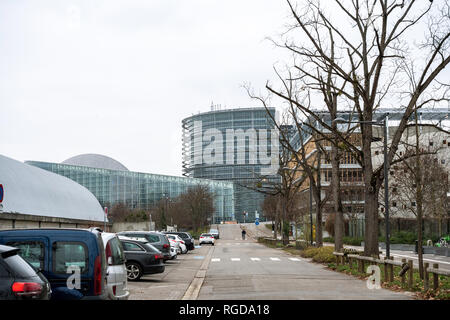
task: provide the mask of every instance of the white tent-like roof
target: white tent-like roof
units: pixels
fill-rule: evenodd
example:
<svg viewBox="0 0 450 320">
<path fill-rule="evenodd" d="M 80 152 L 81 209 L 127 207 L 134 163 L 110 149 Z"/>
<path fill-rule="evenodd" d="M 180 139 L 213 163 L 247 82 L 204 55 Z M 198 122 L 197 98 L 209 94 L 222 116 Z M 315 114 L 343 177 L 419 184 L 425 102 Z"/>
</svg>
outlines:
<svg viewBox="0 0 450 320">
<path fill-rule="evenodd" d="M 2 204 L 4 213 L 16 213 L 50 217 L 55 217 L 71 219 L 95 221 L 103 221 L 104 217 L 104 213 L 102 208 L 96 197 L 87 189 L 79 184 L 67 178 L 33 166 L 25 164 L 7 157 L 0 155 L 0 182 L 3 186 L 4 191 L 4 195 Z"/>
</svg>

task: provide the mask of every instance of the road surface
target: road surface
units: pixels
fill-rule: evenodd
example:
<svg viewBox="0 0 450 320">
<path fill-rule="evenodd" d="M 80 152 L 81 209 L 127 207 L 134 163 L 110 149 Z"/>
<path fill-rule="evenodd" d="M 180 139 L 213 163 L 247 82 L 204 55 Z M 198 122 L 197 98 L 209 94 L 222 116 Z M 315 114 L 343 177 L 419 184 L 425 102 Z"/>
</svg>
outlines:
<svg viewBox="0 0 450 320">
<path fill-rule="evenodd" d="M 293 256 L 280 249 L 273 249 L 257 243 L 254 239 L 241 240 L 241 225 L 219 225 L 220 238 L 215 245 L 210 247 L 207 255 L 211 257 L 203 274 L 203 279 L 196 298 L 200 300 L 208 299 L 247 300 L 309 299 L 318 300 L 341 299 L 365 299 L 370 300 L 385 299 L 411 299 L 411 294 L 394 292 L 386 289 L 368 289 L 365 281 L 340 273 L 329 270 L 321 265 L 312 263 L 305 259 Z"/>
</svg>

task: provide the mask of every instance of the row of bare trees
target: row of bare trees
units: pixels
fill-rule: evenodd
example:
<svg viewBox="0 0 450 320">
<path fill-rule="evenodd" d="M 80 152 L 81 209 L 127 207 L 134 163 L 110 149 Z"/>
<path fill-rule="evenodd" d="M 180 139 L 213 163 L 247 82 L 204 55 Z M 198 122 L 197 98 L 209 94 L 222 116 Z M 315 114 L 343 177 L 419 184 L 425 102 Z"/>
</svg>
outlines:
<svg viewBox="0 0 450 320">
<path fill-rule="evenodd" d="M 177 225 L 178 229 L 183 230 L 192 230 L 196 232 L 200 229 L 209 224 L 214 212 L 214 196 L 210 191 L 208 187 L 200 185 L 189 188 L 186 192 L 181 194 L 177 197 L 171 199 L 164 196 L 151 210 L 135 209 L 129 209 L 124 203 L 119 203 L 113 206 L 108 217 L 114 222 L 134 222 L 147 221 L 151 218 L 155 223 L 158 230 L 162 230 L 166 229 L 167 225 Z"/>
<path fill-rule="evenodd" d="M 390 140 L 386 156 L 389 167 L 415 157 L 406 153 L 400 156 L 398 150 L 407 128 L 417 126 L 409 120 L 424 107 L 431 108 L 448 102 L 450 85 L 447 67 L 450 61 L 450 6 L 448 0 L 436 1 L 401 0 L 359 0 L 345 1 L 337 0 L 322 2 L 315 0 L 305 0 L 297 2 L 286 0 L 292 18 L 285 32 L 277 39 L 272 39 L 273 43 L 291 54 L 292 61 L 281 67 L 274 68 L 279 80 L 279 84 L 266 83 L 267 96 L 256 95 L 247 87 L 249 95 L 258 100 L 267 108 L 273 103 L 284 107 L 301 142 L 296 146 L 283 132 L 284 124 L 275 122 L 279 130 L 281 146 L 289 151 L 291 168 L 298 172 L 296 176 L 298 181 L 308 180 L 314 197 L 317 223 L 316 243 L 322 245 L 321 233 L 322 210 L 327 200 L 321 192 L 320 164 L 321 157 L 329 155 L 332 166 L 332 188 L 329 196 L 334 203 L 335 217 L 335 250 L 342 250 L 343 214 L 339 180 L 339 160 L 344 152 L 349 152 L 360 166 L 363 174 L 364 192 L 365 239 L 364 253 L 369 256 L 378 254 L 379 218 L 379 192 L 384 180 L 383 164 L 374 164 L 372 154 L 372 143 L 375 137 L 373 123 L 379 120 L 374 117 L 388 107 L 401 114 L 394 128 L 390 130 Z M 339 112 L 344 110 L 352 115 L 351 120 L 356 123 L 338 124 Z M 316 154 L 312 157 L 305 148 L 309 144 L 316 143 Z M 283 208 L 288 208 L 287 191 L 277 191 L 284 200 Z M 331 153 L 324 152 L 322 141 L 327 141 L 331 146 Z M 288 171 L 281 160 L 280 176 Z M 356 132 L 361 136 L 357 141 L 348 138 Z M 322 118 L 323 111 L 329 113 L 328 122 Z M 302 141 L 302 137 L 309 137 L 310 141 Z"/>
</svg>

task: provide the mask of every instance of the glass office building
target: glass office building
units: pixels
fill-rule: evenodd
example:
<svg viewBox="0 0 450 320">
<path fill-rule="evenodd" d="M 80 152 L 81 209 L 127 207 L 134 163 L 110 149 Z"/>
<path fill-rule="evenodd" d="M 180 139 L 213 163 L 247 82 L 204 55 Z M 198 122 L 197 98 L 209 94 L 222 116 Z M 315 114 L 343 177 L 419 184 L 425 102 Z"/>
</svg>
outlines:
<svg viewBox="0 0 450 320">
<path fill-rule="evenodd" d="M 207 186 L 214 196 L 214 205 L 213 222 L 234 220 L 233 214 L 234 204 L 233 194 L 235 186 L 230 182 L 161 175 L 129 171 L 118 162 L 108 157 L 97 155 L 83 155 L 67 160 L 63 163 L 54 163 L 34 161 L 26 161 L 26 163 L 61 175 L 71 179 L 83 186 L 93 193 L 103 207 L 111 207 L 117 203 L 123 203 L 132 209 L 150 209 L 162 199 L 167 198 L 172 199 L 187 191 L 191 187 L 199 185 Z M 98 167 L 91 167 L 85 165 L 93 165 Z"/>
<path fill-rule="evenodd" d="M 260 218 L 264 220 L 261 205 L 264 199 L 264 195 L 254 190 L 260 181 L 280 179 L 277 174 L 279 158 L 278 135 L 271 116 L 267 112 L 265 108 L 241 108 L 226 110 L 216 110 L 191 116 L 182 121 L 183 135 L 183 175 L 194 178 L 199 178 L 223 181 L 231 181 L 235 183 L 234 194 L 235 216 L 238 221 L 254 221 L 256 213 L 260 214 Z M 274 119 L 277 113 L 274 107 L 268 110 Z"/>
</svg>

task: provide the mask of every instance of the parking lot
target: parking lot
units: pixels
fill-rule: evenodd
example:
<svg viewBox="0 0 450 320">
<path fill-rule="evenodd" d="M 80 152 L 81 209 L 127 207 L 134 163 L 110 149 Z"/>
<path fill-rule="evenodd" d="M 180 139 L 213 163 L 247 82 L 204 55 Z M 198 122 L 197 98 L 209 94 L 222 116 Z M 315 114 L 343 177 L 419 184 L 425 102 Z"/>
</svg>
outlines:
<svg viewBox="0 0 450 320">
<path fill-rule="evenodd" d="M 128 287 L 130 294 L 129 300 L 181 300 L 201 266 L 211 245 L 205 245 L 200 247 L 198 245 L 194 250 L 190 251 L 186 254 L 181 254 L 174 260 L 170 260 L 165 262 L 166 267 L 164 273 L 151 275 L 144 275 L 139 281 L 128 281 Z"/>
</svg>

